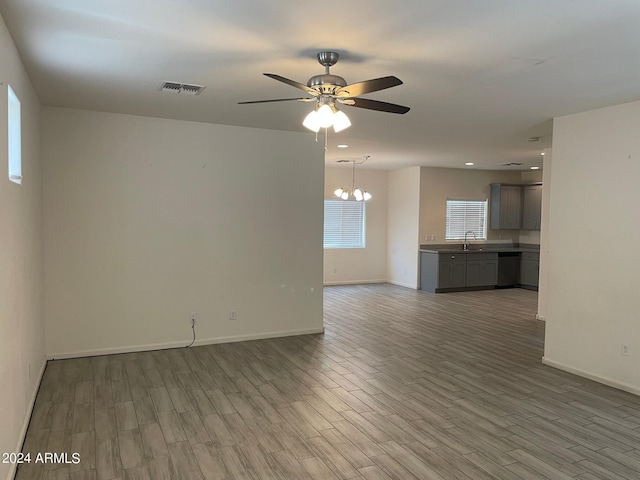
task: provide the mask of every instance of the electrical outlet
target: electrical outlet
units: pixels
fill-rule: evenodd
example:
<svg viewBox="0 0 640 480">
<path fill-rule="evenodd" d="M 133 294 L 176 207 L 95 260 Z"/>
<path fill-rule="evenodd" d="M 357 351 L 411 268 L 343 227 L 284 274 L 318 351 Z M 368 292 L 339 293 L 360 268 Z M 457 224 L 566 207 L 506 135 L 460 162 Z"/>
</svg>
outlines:
<svg viewBox="0 0 640 480">
<path fill-rule="evenodd" d="M 236 312 L 235 310 L 231 310 L 229 314 L 229 320 L 236 320 Z"/>
<path fill-rule="evenodd" d="M 631 353 L 630 345 L 629 344 L 625 344 L 623 343 L 621 347 L 621 355 L 629 357 Z"/>
<path fill-rule="evenodd" d="M 195 326 L 197 318 L 197 317 L 196 313 L 192 312 L 190 316 L 190 322 L 191 326 Z"/>
</svg>

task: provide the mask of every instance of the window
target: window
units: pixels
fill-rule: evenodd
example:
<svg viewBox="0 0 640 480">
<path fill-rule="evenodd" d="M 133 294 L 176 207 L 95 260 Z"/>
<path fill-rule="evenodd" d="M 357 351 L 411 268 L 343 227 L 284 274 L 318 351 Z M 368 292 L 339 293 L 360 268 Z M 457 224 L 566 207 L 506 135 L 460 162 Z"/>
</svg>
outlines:
<svg viewBox="0 0 640 480">
<path fill-rule="evenodd" d="M 324 248 L 365 248 L 365 202 L 334 200 L 325 200 L 324 205 L 324 240 L 323 244 Z"/>
<path fill-rule="evenodd" d="M 10 86 L 8 86 L 8 172 L 9 180 L 20 185 L 22 180 L 21 163 L 21 120 L 20 101 Z"/>
<path fill-rule="evenodd" d="M 464 240 L 465 233 L 471 230 L 475 235 L 475 239 L 482 240 L 486 240 L 487 224 L 487 200 L 464 200 L 448 199 L 446 206 L 446 240 Z"/>
</svg>

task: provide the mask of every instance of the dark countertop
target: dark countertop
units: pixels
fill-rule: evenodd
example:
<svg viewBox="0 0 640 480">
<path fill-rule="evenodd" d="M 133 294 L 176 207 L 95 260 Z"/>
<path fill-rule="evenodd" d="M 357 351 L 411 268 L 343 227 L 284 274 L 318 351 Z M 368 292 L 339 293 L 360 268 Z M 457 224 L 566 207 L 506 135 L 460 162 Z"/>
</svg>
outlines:
<svg viewBox="0 0 640 480">
<path fill-rule="evenodd" d="M 530 244 L 516 246 L 508 244 L 503 245 L 489 244 L 488 245 L 472 244 L 468 250 L 463 250 L 461 243 L 451 245 L 420 245 L 420 252 L 431 253 L 456 254 L 477 253 L 502 253 L 506 252 L 521 253 L 539 253 L 539 245 L 528 245 Z"/>
</svg>

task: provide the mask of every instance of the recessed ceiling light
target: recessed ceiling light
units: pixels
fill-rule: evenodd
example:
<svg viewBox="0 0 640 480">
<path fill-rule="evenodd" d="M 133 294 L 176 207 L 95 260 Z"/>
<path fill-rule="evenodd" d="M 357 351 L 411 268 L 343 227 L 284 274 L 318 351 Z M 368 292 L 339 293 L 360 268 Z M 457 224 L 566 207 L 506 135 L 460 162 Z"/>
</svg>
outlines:
<svg viewBox="0 0 640 480">
<path fill-rule="evenodd" d="M 348 145 L 346 144 L 339 144 L 338 143 L 337 148 L 348 148 Z"/>
<path fill-rule="evenodd" d="M 465 165 L 468 166 L 473 166 L 474 164 L 474 162 L 466 162 Z"/>
<path fill-rule="evenodd" d="M 538 166 L 533 166 L 529 168 L 532 170 L 537 170 L 541 168 Z"/>
<path fill-rule="evenodd" d="M 545 152 L 541 152 L 541 156 L 544 156 L 545 154 Z"/>
</svg>

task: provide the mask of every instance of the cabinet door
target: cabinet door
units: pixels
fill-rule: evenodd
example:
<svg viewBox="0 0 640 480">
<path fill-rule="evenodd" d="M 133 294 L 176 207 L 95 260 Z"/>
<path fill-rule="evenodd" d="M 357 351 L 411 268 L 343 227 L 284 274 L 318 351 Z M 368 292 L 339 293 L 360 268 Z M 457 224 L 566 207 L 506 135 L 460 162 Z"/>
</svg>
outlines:
<svg viewBox="0 0 640 480">
<path fill-rule="evenodd" d="M 497 259 L 494 261 L 485 261 L 482 266 L 481 273 L 480 281 L 482 286 L 493 286 L 497 285 L 497 280 L 498 264 Z"/>
<path fill-rule="evenodd" d="M 512 229 L 519 229 L 521 225 L 522 194 L 522 190 L 520 186 L 506 186 L 504 187 L 506 194 L 506 201 L 503 207 L 505 214 L 505 228 Z"/>
<path fill-rule="evenodd" d="M 483 262 L 478 260 L 474 260 L 468 259 L 466 266 L 466 286 L 469 287 L 482 286 L 482 272 Z"/>
<path fill-rule="evenodd" d="M 451 277 L 454 287 L 464 287 L 466 283 L 466 262 L 462 261 L 463 262 L 454 262 L 450 265 L 452 265 L 452 275 Z"/>
<path fill-rule="evenodd" d="M 523 253 L 521 262 L 520 275 L 520 284 L 523 285 L 533 287 L 538 287 L 539 283 L 539 255 L 534 253 Z"/>
<path fill-rule="evenodd" d="M 542 185 L 531 185 L 523 187 L 523 209 L 522 228 L 529 230 L 540 230 L 540 229 L 542 194 Z"/>
<path fill-rule="evenodd" d="M 439 263 L 438 274 L 438 288 L 457 288 L 465 286 L 466 266 L 464 255 L 445 255 L 447 254 L 441 256 Z"/>
<path fill-rule="evenodd" d="M 469 257 L 467 261 L 466 272 L 466 287 L 488 286 L 497 285 L 497 260 L 476 260 Z"/>
<path fill-rule="evenodd" d="M 522 190 L 520 185 L 513 185 L 491 184 L 491 199 L 490 222 L 490 228 L 495 229 L 520 229 L 521 225 L 522 197 Z"/>
</svg>

